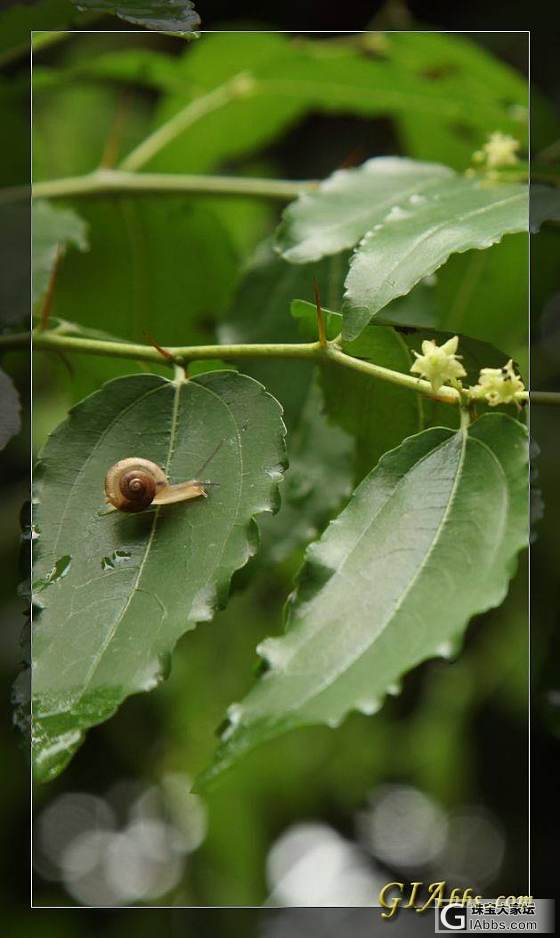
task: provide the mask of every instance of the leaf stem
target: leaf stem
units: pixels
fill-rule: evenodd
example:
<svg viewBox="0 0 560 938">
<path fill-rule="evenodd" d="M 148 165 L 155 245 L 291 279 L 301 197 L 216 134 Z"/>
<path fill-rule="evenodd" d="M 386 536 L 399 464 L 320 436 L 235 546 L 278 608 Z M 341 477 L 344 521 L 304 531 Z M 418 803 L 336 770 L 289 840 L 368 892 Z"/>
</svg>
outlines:
<svg viewBox="0 0 560 938">
<path fill-rule="evenodd" d="M 32 190 L 33 198 L 60 198 L 83 197 L 107 194 L 114 195 L 147 194 L 179 194 L 222 195 L 260 197 L 288 201 L 317 187 L 318 183 L 314 181 L 296 181 L 249 177 L 236 177 L 205 175 L 147 173 L 134 173 L 102 168 L 87 175 L 63 178 L 35 183 Z M 5 203 L 29 199 L 29 185 L 5 188 L 0 193 L 0 202 Z"/>
<path fill-rule="evenodd" d="M 205 95 L 196 98 L 147 137 L 121 162 L 121 169 L 129 171 L 137 171 L 199 119 L 228 104 L 234 99 L 252 93 L 254 83 L 249 73 L 239 73 L 228 81 L 218 86 Z"/>
</svg>

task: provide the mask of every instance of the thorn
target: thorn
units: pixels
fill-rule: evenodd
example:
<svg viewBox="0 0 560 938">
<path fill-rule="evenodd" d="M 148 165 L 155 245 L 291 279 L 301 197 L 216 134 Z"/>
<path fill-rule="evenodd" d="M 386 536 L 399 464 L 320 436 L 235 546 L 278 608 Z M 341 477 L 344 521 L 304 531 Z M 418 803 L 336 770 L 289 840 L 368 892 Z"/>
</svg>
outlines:
<svg viewBox="0 0 560 938">
<path fill-rule="evenodd" d="M 63 365 L 66 369 L 71 379 L 74 379 L 75 375 L 75 371 L 71 363 L 65 354 L 59 349 L 52 349 L 51 351 L 59 358 Z"/>
<path fill-rule="evenodd" d="M 50 275 L 46 292 L 44 298 L 40 313 L 39 329 L 42 331 L 47 329 L 51 310 L 54 296 L 54 291 L 60 263 L 62 257 L 63 251 L 60 244 L 56 247 L 56 254 L 52 270 Z"/>
<path fill-rule="evenodd" d="M 326 347 L 327 341 L 324 316 L 320 300 L 320 291 L 318 282 L 315 276 L 313 278 L 313 284 L 315 299 L 317 315 L 318 332 L 319 342 L 322 347 Z"/>
<path fill-rule="evenodd" d="M 161 354 L 163 358 L 177 365 L 179 364 L 173 355 L 167 350 L 158 344 L 155 339 L 152 335 L 144 331 L 143 334 L 145 338 L 149 343 L 153 347 Z"/>
</svg>

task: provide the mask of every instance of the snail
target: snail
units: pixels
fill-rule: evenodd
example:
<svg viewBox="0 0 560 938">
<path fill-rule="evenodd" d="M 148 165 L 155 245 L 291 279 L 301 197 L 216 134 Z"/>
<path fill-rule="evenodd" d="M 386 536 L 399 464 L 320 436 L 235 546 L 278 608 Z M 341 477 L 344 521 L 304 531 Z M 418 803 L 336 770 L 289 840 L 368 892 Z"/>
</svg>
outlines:
<svg viewBox="0 0 560 938">
<path fill-rule="evenodd" d="M 107 500 L 113 508 L 125 512 L 140 512 L 151 505 L 155 506 L 174 503 L 207 495 L 205 487 L 208 483 L 192 480 L 176 484 L 170 484 L 162 468 L 148 459 L 132 457 L 118 461 L 107 472 L 104 485 Z"/>
</svg>

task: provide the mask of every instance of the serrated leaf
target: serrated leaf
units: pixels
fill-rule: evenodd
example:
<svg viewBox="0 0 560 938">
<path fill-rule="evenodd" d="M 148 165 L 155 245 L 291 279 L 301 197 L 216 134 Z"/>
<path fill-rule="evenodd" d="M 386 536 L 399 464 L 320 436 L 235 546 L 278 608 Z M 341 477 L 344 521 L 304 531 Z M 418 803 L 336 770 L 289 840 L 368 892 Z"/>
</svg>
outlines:
<svg viewBox="0 0 560 938">
<path fill-rule="evenodd" d="M 520 423 L 502 414 L 485 415 L 466 431 L 440 428 L 423 431 L 386 455 L 360 485 L 346 508 L 319 540 L 308 548 L 297 588 L 288 605 L 285 636 L 264 641 L 257 649 L 269 668 L 243 702 L 232 706 L 215 761 L 200 781 L 203 785 L 256 745 L 297 726 L 321 722 L 336 727 L 351 709 L 374 714 L 387 693 L 396 693 L 403 674 L 429 657 L 452 655 L 471 616 L 498 605 L 505 596 L 517 553 L 527 542 L 527 431 Z"/>
<path fill-rule="evenodd" d="M 144 26 L 151 30 L 187 33 L 197 29 L 200 25 L 200 19 L 194 7 L 192 0 L 71 0 L 80 10 L 98 13 L 111 13 L 124 20 L 136 24 Z"/>
<path fill-rule="evenodd" d="M 432 200 L 428 196 L 425 204 L 415 205 L 409 217 L 406 210 L 396 219 L 386 219 L 379 230 L 365 236 L 352 260 L 346 284 L 345 301 L 345 333 L 349 339 L 357 336 L 365 324 L 393 299 L 404 295 L 423 278 L 432 274 L 447 261 L 451 254 L 490 247 L 508 233 L 528 230 L 528 193 L 525 186 L 509 185 L 486 188 L 481 184 L 459 177 L 438 188 Z"/>
<path fill-rule="evenodd" d="M 284 428 L 279 404 L 254 379 L 231 372 L 215 372 L 178 384 L 150 374 L 116 379 L 75 407 L 47 442 L 38 467 L 34 523 L 39 537 L 33 577 L 42 587 L 34 600 L 40 611 L 34 624 L 33 663 L 34 764 L 38 779 L 48 780 L 60 772 L 79 745 L 86 729 L 108 718 L 128 695 L 151 689 L 163 679 L 174 644 L 184 632 L 209 619 L 226 600 L 231 576 L 256 550 L 256 529 L 252 516 L 277 509 L 277 488 L 285 463 Z M 138 455 L 164 466 L 172 482 L 201 477 L 216 483 L 206 498 L 129 515 L 105 512 L 103 485 L 106 470 L 119 459 Z"/>
<path fill-rule="evenodd" d="M 528 198 L 526 186 L 491 184 L 457 175 L 448 167 L 393 157 L 380 157 L 368 161 L 357 169 L 337 171 L 314 192 L 304 194 L 287 208 L 277 236 L 278 248 L 286 259 L 294 263 L 305 263 L 350 247 L 360 241 L 352 260 L 346 283 L 344 337 L 350 340 L 356 338 L 368 322 L 391 301 L 406 294 L 422 279 L 434 273 L 453 253 L 492 246 L 506 233 L 528 230 Z"/>
<path fill-rule="evenodd" d="M 47 289 L 50 277 L 60 251 L 71 245 L 82 251 L 88 251 L 87 228 L 86 224 L 73 210 L 54 208 L 46 200 L 33 203 L 32 214 L 32 259 L 33 287 L 32 294 L 34 303 L 41 299 Z"/>
<path fill-rule="evenodd" d="M 352 247 L 376 224 L 385 222 L 391 213 L 397 217 L 405 212 L 404 205 L 425 204 L 424 191 L 437 193 L 440 187 L 456 176 L 450 168 L 434 163 L 422 163 L 401 157 L 379 157 L 367 161 L 358 168 L 337 171 L 321 183 L 316 191 L 305 193 L 287 207 L 277 233 L 277 248 L 285 259 L 293 263 L 307 263 Z M 400 212 L 392 211 L 397 206 Z M 407 205 L 407 216 L 411 212 Z"/>
</svg>

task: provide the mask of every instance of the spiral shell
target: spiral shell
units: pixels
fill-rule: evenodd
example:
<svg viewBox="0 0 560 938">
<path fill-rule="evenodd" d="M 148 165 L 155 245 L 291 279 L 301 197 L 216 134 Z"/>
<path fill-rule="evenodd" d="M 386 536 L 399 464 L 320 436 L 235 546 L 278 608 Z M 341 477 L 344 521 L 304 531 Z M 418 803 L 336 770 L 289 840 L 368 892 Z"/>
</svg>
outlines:
<svg viewBox="0 0 560 938">
<path fill-rule="evenodd" d="M 143 510 L 151 504 L 158 493 L 168 485 L 165 473 L 157 464 L 142 458 L 127 458 L 118 462 L 108 470 L 105 480 L 105 491 L 107 499 L 114 507 L 123 512 L 138 512 Z"/>
</svg>

